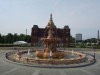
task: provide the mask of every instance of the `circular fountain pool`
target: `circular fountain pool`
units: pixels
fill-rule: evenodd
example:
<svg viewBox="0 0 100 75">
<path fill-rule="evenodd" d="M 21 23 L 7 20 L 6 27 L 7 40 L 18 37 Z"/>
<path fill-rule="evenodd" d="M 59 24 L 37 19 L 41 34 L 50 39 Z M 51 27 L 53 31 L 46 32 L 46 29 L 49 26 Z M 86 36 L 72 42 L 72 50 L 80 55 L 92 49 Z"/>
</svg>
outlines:
<svg viewBox="0 0 100 75">
<path fill-rule="evenodd" d="M 23 65 L 31 66 L 40 67 L 51 67 L 56 68 L 61 67 L 59 68 L 64 67 L 65 69 L 65 67 L 69 68 L 70 67 L 77 67 L 86 66 L 94 63 L 95 61 L 94 57 L 93 56 L 93 55 L 85 53 L 84 53 L 73 51 L 73 53 L 72 55 L 72 51 L 65 51 L 61 50 L 66 54 L 64 54 L 64 58 L 58 59 L 53 59 L 41 58 L 37 58 L 35 52 L 36 51 L 30 51 L 29 55 L 27 50 L 23 50 L 21 51 L 14 51 L 6 53 L 6 56 L 7 60 L 11 61 L 11 62 Z"/>
</svg>

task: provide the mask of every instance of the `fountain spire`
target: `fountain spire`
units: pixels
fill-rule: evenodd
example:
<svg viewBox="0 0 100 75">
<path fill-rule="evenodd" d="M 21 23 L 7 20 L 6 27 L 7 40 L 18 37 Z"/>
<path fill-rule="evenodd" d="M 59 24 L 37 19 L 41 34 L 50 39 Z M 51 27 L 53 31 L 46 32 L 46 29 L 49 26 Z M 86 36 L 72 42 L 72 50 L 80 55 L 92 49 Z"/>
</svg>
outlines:
<svg viewBox="0 0 100 75">
<path fill-rule="evenodd" d="M 50 20 L 52 20 L 52 12 L 50 15 Z"/>
<path fill-rule="evenodd" d="M 53 21 L 52 14 L 50 14 L 50 19 L 48 23 L 48 27 L 49 29 L 53 29 L 55 26 Z"/>
<path fill-rule="evenodd" d="M 54 39 L 52 32 L 54 31 L 52 31 L 54 27 L 54 24 L 52 18 L 52 12 L 50 15 L 50 19 L 48 25 L 49 30 L 47 38 L 50 39 Z"/>
</svg>

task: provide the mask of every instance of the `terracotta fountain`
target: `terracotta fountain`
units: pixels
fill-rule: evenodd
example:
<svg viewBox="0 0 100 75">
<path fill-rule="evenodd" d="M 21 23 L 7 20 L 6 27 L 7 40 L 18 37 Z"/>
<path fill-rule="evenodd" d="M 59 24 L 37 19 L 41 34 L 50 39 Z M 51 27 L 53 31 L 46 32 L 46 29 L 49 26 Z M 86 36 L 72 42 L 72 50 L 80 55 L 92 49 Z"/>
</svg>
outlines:
<svg viewBox="0 0 100 75">
<path fill-rule="evenodd" d="M 64 56 L 64 52 L 60 51 L 57 51 L 56 47 L 58 39 L 56 38 L 54 38 L 53 34 L 53 30 L 55 26 L 52 19 L 52 13 L 50 16 L 50 19 L 48 23 L 47 28 L 49 29 L 48 32 L 48 36 L 45 38 L 41 38 L 42 41 L 44 41 L 44 50 L 42 51 L 36 51 L 36 56 L 39 58 L 51 58 L 49 57 L 54 58 L 63 58 Z"/>
<path fill-rule="evenodd" d="M 54 35 L 53 33 L 55 26 L 52 19 L 52 13 L 50 16 L 50 19 L 47 26 L 48 30 L 48 34 L 46 38 L 41 38 L 41 39 L 44 43 L 44 49 L 42 50 L 29 50 L 31 49 L 26 50 L 14 51 L 6 53 L 6 58 L 11 61 L 15 61 L 13 62 L 18 63 L 24 64 L 29 66 L 46 67 L 73 67 L 84 66 L 89 65 L 96 62 L 95 59 L 96 58 L 92 56 L 94 55 L 79 52 L 75 51 L 71 50 L 73 51 L 67 50 L 57 50 L 57 41 L 58 41 L 60 40 L 52 35 Z M 72 64 L 74 65 L 69 65 Z M 49 64 L 51 65 L 48 65 Z"/>
</svg>

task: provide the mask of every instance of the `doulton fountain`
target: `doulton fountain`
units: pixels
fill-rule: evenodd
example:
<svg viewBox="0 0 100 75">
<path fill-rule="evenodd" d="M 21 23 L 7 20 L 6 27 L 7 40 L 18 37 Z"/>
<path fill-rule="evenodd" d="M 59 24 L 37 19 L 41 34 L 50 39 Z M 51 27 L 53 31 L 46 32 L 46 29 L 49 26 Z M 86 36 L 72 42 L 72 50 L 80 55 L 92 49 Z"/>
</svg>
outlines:
<svg viewBox="0 0 100 75">
<path fill-rule="evenodd" d="M 60 59 L 64 57 L 64 52 L 62 51 L 57 51 L 56 46 L 58 39 L 53 37 L 53 30 L 55 26 L 52 19 L 52 13 L 50 16 L 50 19 L 48 23 L 47 27 L 49 30 L 48 29 L 48 34 L 47 38 L 41 38 L 42 41 L 44 41 L 44 50 L 42 51 L 36 51 L 36 56 L 40 58 L 42 57 L 43 58 L 50 58 L 48 57 L 55 58 L 60 58 Z"/>
<path fill-rule="evenodd" d="M 57 41 L 59 41 L 59 39 L 54 37 L 53 34 L 53 30 L 55 26 L 52 18 L 52 14 L 50 15 L 50 19 L 47 26 L 48 30 L 48 34 L 46 38 L 41 38 L 41 39 L 44 43 L 44 49 L 42 50 L 36 50 L 38 49 L 32 50 L 29 49 L 27 50 L 14 51 L 6 53 L 6 58 L 9 60 L 14 62 L 15 63 L 19 63 L 32 66 L 39 67 L 72 67 L 83 66 L 87 65 L 92 64 L 95 62 L 95 59 L 93 55 L 85 53 L 78 52 L 73 50 L 57 50 Z M 49 64 L 51 65 L 48 65 Z"/>
</svg>

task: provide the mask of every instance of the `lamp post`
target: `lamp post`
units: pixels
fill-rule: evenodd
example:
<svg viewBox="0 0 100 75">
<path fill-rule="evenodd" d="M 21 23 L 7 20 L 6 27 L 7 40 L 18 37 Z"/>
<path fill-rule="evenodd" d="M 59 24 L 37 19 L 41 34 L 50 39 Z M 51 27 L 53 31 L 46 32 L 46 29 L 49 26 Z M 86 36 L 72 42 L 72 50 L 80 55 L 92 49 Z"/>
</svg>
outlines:
<svg viewBox="0 0 100 75">
<path fill-rule="evenodd" d="M 27 28 L 26 30 L 26 36 L 27 34 Z"/>
<path fill-rule="evenodd" d="M 76 37 L 75 39 L 75 48 L 76 46 Z"/>
<path fill-rule="evenodd" d="M 92 46 L 93 54 L 93 55 L 95 61 L 95 50 Z"/>
<path fill-rule="evenodd" d="M 93 55 L 95 61 L 95 48 L 94 50 L 93 46 L 91 41 L 91 48 L 93 51 Z"/>
<path fill-rule="evenodd" d="M 94 61 L 95 59 L 95 51 L 94 53 Z"/>
</svg>

